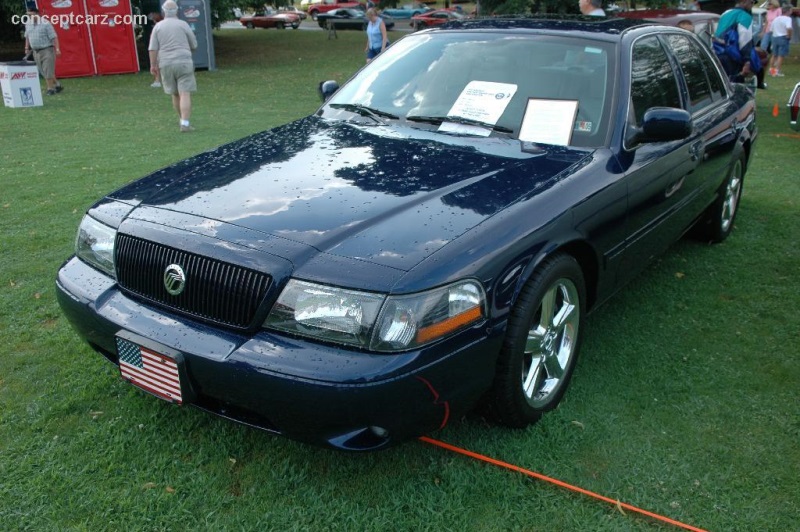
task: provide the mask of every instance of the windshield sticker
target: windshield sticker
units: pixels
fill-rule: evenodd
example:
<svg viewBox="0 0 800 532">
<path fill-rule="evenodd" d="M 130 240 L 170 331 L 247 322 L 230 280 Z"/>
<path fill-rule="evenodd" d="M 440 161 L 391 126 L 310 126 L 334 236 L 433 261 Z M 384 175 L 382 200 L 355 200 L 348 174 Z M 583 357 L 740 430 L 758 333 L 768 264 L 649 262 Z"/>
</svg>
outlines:
<svg viewBox="0 0 800 532">
<path fill-rule="evenodd" d="M 476 122 L 476 126 L 443 122 L 438 131 L 477 134 L 487 136 L 491 133 L 491 127 L 495 125 L 507 107 L 517 90 L 517 85 L 513 84 L 479 81 L 471 81 L 463 90 L 447 114 L 448 117 L 460 118 Z M 480 124 L 486 124 L 487 128 L 480 127 Z"/>
<path fill-rule="evenodd" d="M 575 124 L 575 131 L 590 133 L 592 132 L 592 122 L 588 121 L 577 121 Z"/>
<path fill-rule="evenodd" d="M 561 100 L 529 98 L 520 128 L 519 139 L 524 142 L 532 142 L 566 146 L 570 143 L 577 112 L 578 100 Z"/>
</svg>

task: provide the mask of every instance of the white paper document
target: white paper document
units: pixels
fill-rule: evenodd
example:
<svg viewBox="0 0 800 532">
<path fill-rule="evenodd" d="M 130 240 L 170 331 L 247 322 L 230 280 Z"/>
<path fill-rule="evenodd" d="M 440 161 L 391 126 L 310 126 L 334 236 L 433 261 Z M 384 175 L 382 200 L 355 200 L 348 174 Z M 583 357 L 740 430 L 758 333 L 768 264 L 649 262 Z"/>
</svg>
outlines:
<svg viewBox="0 0 800 532">
<path fill-rule="evenodd" d="M 570 143 L 577 113 L 578 101 L 574 100 L 558 100 L 529 98 L 520 129 L 519 140 L 526 142 L 532 142 L 566 146 Z"/>
<path fill-rule="evenodd" d="M 507 107 L 517 90 L 517 85 L 513 84 L 479 81 L 471 81 L 463 90 L 451 108 L 447 115 L 453 117 L 459 117 L 482 122 L 491 125 L 495 125 Z M 476 126 L 457 124 L 450 122 L 443 122 L 439 129 L 441 131 L 463 133 L 487 136 L 491 133 L 490 129 Z"/>
</svg>

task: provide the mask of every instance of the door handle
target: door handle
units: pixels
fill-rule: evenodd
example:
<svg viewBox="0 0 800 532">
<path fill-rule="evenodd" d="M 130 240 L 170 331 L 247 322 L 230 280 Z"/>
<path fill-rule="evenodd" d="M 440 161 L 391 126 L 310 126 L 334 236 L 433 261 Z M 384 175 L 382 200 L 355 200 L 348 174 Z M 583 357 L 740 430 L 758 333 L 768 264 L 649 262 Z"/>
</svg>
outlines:
<svg viewBox="0 0 800 532">
<path fill-rule="evenodd" d="M 686 177 L 681 177 L 678 181 L 671 184 L 665 191 L 665 198 L 669 198 L 677 192 L 683 185 Z"/>
<path fill-rule="evenodd" d="M 700 140 L 695 142 L 690 145 L 689 150 L 690 157 L 693 162 L 699 160 L 704 150 L 703 140 Z"/>
</svg>

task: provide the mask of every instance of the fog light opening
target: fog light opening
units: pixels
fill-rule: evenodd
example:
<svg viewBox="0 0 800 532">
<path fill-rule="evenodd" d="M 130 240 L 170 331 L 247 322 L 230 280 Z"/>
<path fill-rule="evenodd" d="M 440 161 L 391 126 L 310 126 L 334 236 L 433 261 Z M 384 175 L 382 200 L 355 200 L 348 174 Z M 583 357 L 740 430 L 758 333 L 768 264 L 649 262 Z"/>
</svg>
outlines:
<svg viewBox="0 0 800 532">
<path fill-rule="evenodd" d="M 369 429 L 375 436 L 379 438 L 384 439 L 388 438 L 390 432 L 386 429 L 378 426 L 370 426 Z"/>
</svg>

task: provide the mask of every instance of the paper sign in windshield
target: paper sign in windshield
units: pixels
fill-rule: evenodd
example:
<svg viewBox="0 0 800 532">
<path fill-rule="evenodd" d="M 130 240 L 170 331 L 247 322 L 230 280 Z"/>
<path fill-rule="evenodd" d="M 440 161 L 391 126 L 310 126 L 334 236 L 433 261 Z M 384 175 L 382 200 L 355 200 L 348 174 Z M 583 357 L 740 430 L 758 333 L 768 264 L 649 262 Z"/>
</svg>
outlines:
<svg viewBox="0 0 800 532">
<path fill-rule="evenodd" d="M 566 146 L 570 143 L 577 113 L 578 101 L 574 100 L 558 100 L 529 98 L 520 128 L 519 141 L 532 142 Z"/>
<path fill-rule="evenodd" d="M 458 117 L 483 123 L 492 126 L 496 125 L 517 90 L 517 85 L 513 84 L 479 81 L 471 81 L 463 90 L 448 113 L 447 117 Z M 438 131 L 474 134 L 487 136 L 491 133 L 491 129 L 448 122 L 443 122 Z"/>
</svg>

